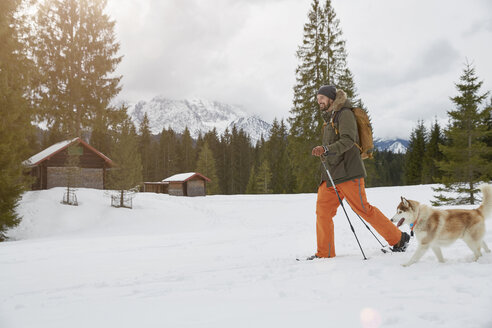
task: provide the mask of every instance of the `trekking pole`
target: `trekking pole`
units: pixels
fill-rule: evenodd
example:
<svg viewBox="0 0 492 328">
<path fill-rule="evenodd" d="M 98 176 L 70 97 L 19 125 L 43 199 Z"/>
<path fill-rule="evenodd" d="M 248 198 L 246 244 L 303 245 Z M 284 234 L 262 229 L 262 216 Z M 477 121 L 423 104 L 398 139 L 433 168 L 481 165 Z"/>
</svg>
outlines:
<svg viewBox="0 0 492 328">
<path fill-rule="evenodd" d="M 365 261 L 366 260 L 367 260 L 358 238 L 352 225 L 345 208 L 341 199 L 338 192 L 331 175 L 327 167 L 321 157 L 320 158 L 320 159 L 327 173 L 331 183 L 335 191 L 339 201 L 340 205 L 341 205 L 347 219 L 349 223 L 351 229 L 355 237 L 361 251 Z"/>
<path fill-rule="evenodd" d="M 378 242 L 383 248 L 388 246 L 389 245 L 384 246 L 374 233 L 366 223 L 360 216 L 352 207 L 350 204 L 349 205 L 352 210 L 357 216 L 365 226 L 371 233 Z"/>
</svg>

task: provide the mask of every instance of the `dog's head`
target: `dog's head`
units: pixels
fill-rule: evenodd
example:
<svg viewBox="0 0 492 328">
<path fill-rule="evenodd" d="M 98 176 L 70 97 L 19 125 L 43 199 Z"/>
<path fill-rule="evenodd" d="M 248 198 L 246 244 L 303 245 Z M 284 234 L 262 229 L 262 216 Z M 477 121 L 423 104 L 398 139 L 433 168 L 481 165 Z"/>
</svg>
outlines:
<svg viewBox="0 0 492 328">
<path fill-rule="evenodd" d="M 413 204 L 413 201 L 405 199 L 404 197 L 401 197 L 401 201 L 398 206 L 397 209 L 396 214 L 391 218 L 391 222 L 397 222 L 397 227 L 399 227 L 404 223 L 409 224 L 414 222 L 415 221 L 414 216 L 416 208 L 419 204 Z"/>
</svg>

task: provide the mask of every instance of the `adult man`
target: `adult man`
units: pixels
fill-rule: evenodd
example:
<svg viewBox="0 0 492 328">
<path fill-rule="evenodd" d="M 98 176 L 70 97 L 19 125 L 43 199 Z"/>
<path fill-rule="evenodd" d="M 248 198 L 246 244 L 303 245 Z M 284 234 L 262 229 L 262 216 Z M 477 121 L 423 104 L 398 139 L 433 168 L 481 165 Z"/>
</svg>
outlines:
<svg viewBox="0 0 492 328">
<path fill-rule="evenodd" d="M 367 202 L 364 184 L 364 178 L 366 174 L 365 168 L 361 158 L 360 151 L 356 144 L 359 140 L 356 121 L 351 108 L 351 104 L 343 90 L 338 90 L 333 86 L 323 86 L 318 90 L 317 99 L 324 121 L 322 145 L 313 148 L 312 155 L 320 157 L 324 160 L 333 179 L 341 199 L 345 199 L 356 213 L 366 220 L 392 247 L 393 252 L 404 252 L 411 237 L 406 233 L 401 231 L 386 217 L 378 209 Z M 317 219 L 317 253 L 307 259 L 322 258 L 336 257 L 334 237 L 333 217 L 336 213 L 339 205 L 339 200 L 325 170 L 323 168 L 321 182 L 318 188 L 318 193 L 316 209 Z"/>
</svg>

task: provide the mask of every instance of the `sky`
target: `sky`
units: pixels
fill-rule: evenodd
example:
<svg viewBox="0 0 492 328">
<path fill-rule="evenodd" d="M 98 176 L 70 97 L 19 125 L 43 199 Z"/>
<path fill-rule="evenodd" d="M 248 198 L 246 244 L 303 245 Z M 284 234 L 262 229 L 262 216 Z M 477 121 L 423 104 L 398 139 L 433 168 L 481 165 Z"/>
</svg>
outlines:
<svg viewBox="0 0 492 328">
<path fill-rule="evenodd" d="M 295 54 L 303 38 L 303 28 L 313 0 L 108 0 L 107 12 L 116 22 L 116 34 L 121 46 L 120 55 L 124 56 L 116 74 L 123 74 L 122 89 L 118 99 L 131 104 L 141 100 L 148 101 L 158 95 L 173 99 L 203 98 L 240 106 L 248 113 L 258 115 L 270 123 L 274 118 L 288 119 L 292 105 L 295 71 L 299 62 Z M 418 120 L 423 120 L 428 127 L 437 119 L 444 126 L 447 122 L 447 111 L 452 110 L 453 105 L 449 98 L 458 94 L 455 87 L 467 61 L 473 64 L 480 79 L 484 81 L 482 93 L 492 89 L 492 1 L 484 0 L 457 1 L 431 0 L 400 1 L 388 0 L 333 0 L 332 5 L 340 22 L 348 54 L 348 66 L 353 72 L 358 93 L 368 108 L 372 118 L 375 137 L 390 138 L 398 137 L 408 139 Z"/>
</svg>

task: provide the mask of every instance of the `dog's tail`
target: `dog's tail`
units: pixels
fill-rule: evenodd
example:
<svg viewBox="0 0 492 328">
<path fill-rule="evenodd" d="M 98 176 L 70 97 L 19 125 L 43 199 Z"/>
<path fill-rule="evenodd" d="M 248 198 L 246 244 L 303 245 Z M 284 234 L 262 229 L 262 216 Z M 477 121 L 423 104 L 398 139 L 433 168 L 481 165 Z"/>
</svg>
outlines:
<svg viewBox="0 0 492 328">
<path fill-rule="evenodd" d="M 482 192 L 483 197 L 481 206 L 478 209 L 483 215 L 485 219 L 491 216 L 492 212 L 492 185 L 488 184 L 483 184 L 479 187 Z"/>
</svg>

